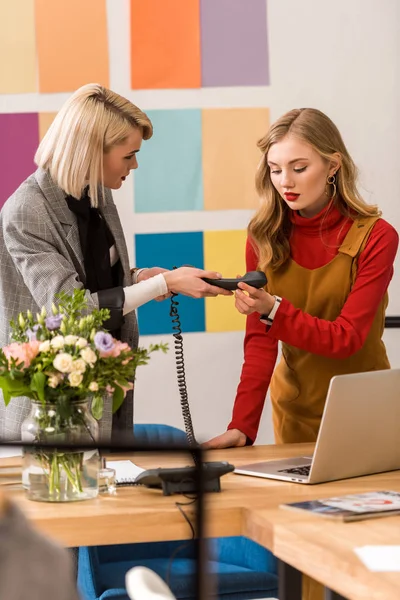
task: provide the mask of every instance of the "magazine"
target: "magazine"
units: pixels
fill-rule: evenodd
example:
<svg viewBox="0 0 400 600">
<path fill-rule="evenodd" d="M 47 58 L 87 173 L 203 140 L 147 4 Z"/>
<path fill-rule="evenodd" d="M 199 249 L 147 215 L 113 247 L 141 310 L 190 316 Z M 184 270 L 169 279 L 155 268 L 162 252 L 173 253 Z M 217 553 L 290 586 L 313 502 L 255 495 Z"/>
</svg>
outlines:
<svg viewBox="0 0 400 600">
<path fill-rule="evenodd" d="M 400 493 L 393 491 L 379 491 L 359 494 L 334 497 L 322 499 L 284 504 L 279 506 L 286 509 L 299 510 L 321 516 L 339 519 L 343 521 L 351 521 L 395 515 L 400 513 Z"/>
</svg>

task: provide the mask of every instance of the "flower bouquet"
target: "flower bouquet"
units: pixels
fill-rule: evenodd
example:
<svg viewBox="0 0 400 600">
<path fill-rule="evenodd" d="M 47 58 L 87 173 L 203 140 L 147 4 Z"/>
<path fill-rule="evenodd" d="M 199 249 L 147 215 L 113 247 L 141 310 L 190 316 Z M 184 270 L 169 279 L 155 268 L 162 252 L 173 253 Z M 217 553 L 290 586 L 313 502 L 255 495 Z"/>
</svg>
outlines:
<svg viewBox="0 0 400 600">
<path fill-rule="evenodd" d="M 157 350 L 167 351 L 167 346 L 163 344 L 132 350 L 127 344 L 113 338 L 102 326 L 109 317 L 108 309 L 97 309 L 88 314 L 85 290 L 75 290 L 72 296 L 62 293 L 58 294 L 49 316 L 44 308 L 34 317 L 30 311 L 19 315 L 16 321 L 11 322 L 11 343 L 0 350 L 0 386 L 6 406 L 15 397 L 25 396 L 32 400 L 31 413 L 22 425 L 21 436 L 23 441 L 52 444 L 54 448 L 43 448 L 36 451 L 24 450 L 23 482 L 31 499 L 53 501 L 79 500 L 96 496 L 98 491 L 97 474 L 100 460 L 97 450 L 83 452 L 79 447 L 79 443 L 96 442 L 98 435 L 98 420 L 102 418 L 105 394 L 112 394 L 112 409 L 114 413 L 122 405 L 127 391 L 132 389 L 137 366 L 147 364 L 150 353 Z M 56 447 L 57 443 L 69 444 L 77 447 L 76 451 L 65 451 Z"/>
</svg>

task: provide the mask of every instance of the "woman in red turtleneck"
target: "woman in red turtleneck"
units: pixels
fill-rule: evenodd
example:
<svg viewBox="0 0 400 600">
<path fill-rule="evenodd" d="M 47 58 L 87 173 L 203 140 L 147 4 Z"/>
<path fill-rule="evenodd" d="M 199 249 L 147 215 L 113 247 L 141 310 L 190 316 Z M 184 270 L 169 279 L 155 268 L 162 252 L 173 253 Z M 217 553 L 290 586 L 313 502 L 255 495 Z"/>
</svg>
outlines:
<svg viewBox="0 0 400 600">
<path fill-rule="evenodd" d="M 279 119 L 259 143 L 263 156 L 256 177 L 257 189 L 264 202 L 250 224 L 246 252 L 247 271 L 261 269 L 267 273 L 268 283 L 266 290 L 257 290 L 241 283 L 236 295 L 236 307 L 247 319 L 244 347 L 244 361 L 231 421 L 226 432 L 204 444 L 210 448 L 246 445 L 255 441 L 267 390 L 271 392 L 275 438 L 277 443 L 316 441 L 329 382 L 334 375 L 390 368 L 382 338 L 388 286 L 393 274 L 393 264 L 398 245 L 398 236 L 394 228 L 381 218 L 377 208 L 366 204 L 359 195 L 356 186 L 356 168 L 336 127 L 326 115 L 314 109 L 292 110 Z M 277 366 L 278 341 L 282 341 L 282 356 Z"/>
</svg>

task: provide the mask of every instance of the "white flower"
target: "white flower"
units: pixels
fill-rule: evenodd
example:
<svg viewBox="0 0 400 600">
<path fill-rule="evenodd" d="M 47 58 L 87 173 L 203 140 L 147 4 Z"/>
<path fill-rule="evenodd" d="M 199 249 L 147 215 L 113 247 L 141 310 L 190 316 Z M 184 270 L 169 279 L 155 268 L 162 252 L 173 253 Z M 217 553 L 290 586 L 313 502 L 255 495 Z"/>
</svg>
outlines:
<svg viewBox="0 0 400 600">
<path fill-rule="evenodd" d="M 67 335 L 64 339 L 65 344 L 68 345 L 73 345 L 77 342 L 78 338 L 78 336 L 72 335 Z"/>
<path fill-rule="evenodd" d="M 76 346 L 81 349 L 87 346 L 88 344 L 87 340 L 84 338 L 83 337 L 79 337 L 76 343 Z"/>
<path fill-rule="evenodd" d="M 94 351 L 90 348 L 83 348 L 80 353 L 83 360 L 91 366 L 97 361 L 97 357 Z"/>
<path fill-rule="evenodd" d="M 71 372 L 73 360 L 70 354 L 66 353 L 59 353 L 55 358 L 53 362 L 53 366 L 59 371 L 62 373 L 67 373 Z"/>
<path fill-rule="evenodd" d="M 50 342 L 51 341 L 47 340 L 43 342 L 42 342 L 39 347 L 39 352 L 49 352 L 50 350 Z"/>
<path fill-rule="evenodd" d="M 84 373 L 87 365 L 83 359 L 77 359 L 73 361 L 71 371 L 73 372 Z"/>
<path fill-rule="evenodd" d="M 76 387 L 79 386 L 82 381 L 83 377 L 81 373 L 77 372 L 73 372 L 68 375 L 68 378 L 72 387 Z"/>
<path fill-rule="evenodd" d="M 98 391 L 99 387 L 97 382 L 94 381 L 90 383 L 89 388 L 90 391 L 94 392 Z"/>
<path fill-rule="evenodd" d="M 49 387 L 54 388 L 56 388 L 59 384 L 62 378 L 62 376 L 55 374 L 53 375 L 51 375 L 48 379 L 48 383 Z M 55 415 L 55 412 L 56 411 L 49 411 L 48 414 L 50 417 Z M 51 412 L 54 413 L 54 414 L 50 414 Z"/>
<path fill-rule="evenodd" d="M 52 347 L 56 349 L 61 349 L 64 345 L 64 337 L 60 335 L 56 336 L 50 342 Z"/>
</svg>

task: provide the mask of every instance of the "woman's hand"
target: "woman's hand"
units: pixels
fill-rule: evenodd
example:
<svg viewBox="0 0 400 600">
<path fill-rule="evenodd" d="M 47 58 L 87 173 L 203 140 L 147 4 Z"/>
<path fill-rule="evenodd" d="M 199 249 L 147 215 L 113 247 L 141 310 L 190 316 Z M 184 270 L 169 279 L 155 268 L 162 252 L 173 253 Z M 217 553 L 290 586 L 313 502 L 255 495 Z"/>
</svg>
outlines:
<svg viewBox="0 0 400 600">
<path fill-rule="evenodd" d="M 239 312 L 245 315 L 249 315 L 255 312 L 262 314 L 269 314 L 271 311 L 275 303 L 275 298 L 263 289 L 257 289 L 242 282 L 238 284 L 239 289 L 235 291 L 235 306 Z"/>
<path fill-rule="evenodd" d="M 146 268 L 142 270 L 139 274 L 137 278 L 137 283 L 144 281 L 161 273 L 165 273 L 169 270 L 163 268 L 157 267 L 153 267 L 151 268 Z M 156 301 L 161 301 L 166 299 L 170 297 L 171 296 L 170 292 L 169 292 L 165 294 L 154 298 Z"/>
<path fill-rule="evenodd" d="M 212 279 L 220 279 L 221 275 L 218 272 L 206 271 L 192 267 L 181 267 L 177 269 L 163 273 L 169 292 L 180 293 L 195 298 L 210 297 L 220 295 L 232 295 L 231 291 L 213 286 L 203 281 L 202 278 L 204 277 Z"/>
<path fill-rule="evenodd" d="M 240 447 L 245 446 L 246 442 L 246 435 L 238 429 L 230 429 L 220 435 L 215 437 L 201 445 L 203 449 L 222 449 L 232 447 Z"/>
</svg>

